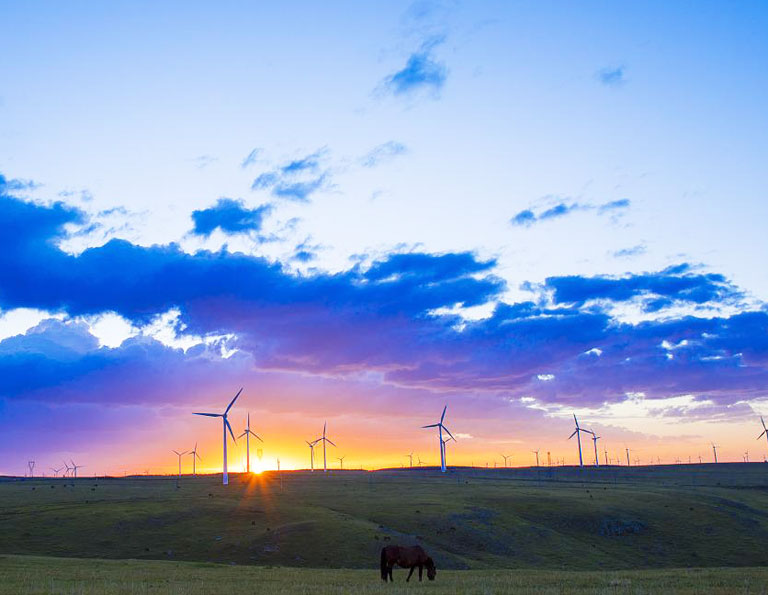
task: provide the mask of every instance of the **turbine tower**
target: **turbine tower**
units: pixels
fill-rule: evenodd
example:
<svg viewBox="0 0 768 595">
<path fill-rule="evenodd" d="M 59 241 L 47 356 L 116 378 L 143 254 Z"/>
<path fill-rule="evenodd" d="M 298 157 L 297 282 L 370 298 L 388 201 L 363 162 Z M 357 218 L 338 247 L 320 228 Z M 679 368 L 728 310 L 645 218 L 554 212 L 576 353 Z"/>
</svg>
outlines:
<svg viewBox="0 0 768 595">
<path fill-rule="evenodd" d="M 256 434 L 250 430 L 250 425 L 249 412 L 247 415 L 247 425 L 245 430 L 238 438 L 246 437 L 247 463 L 247 473 L 250 473 L 250 462 L 249 439 L 251 435 L 252 435 L 260 441 L 263 442 L 263 440 Z"/>
<path fill-rule="evenodd" d="M 242 392 L 243 388 L 240 389 L 230 403 L 223 414 L 207 413 L 194 413 L 192 414 L 210 417 L 221 417 L 223 425 L 223 472 L 222 481 L 223 485 L 228 485 L 227 456 L 227 429 L 236 443 L 236 439 L 227 418 L 228 413 Z"/>
<path fill-rule="evenodd" d="M 535 454 L 536 461 L 536 465 L 537 469 L 540 465 L 539 464 L 539 451 L 538 449 L 536 450 L 530 451 L 534 454 Z"/>
<path fill-rule="evenodd" d="M 179 452 L 175 450 L 171 450 L 177 455 L 178 459 L 178 476 L 180 479 L 181 475 L 181 459 L 183 455 L 187 454 L 186 450 L 185 452 Z"/>
<path fill-rule="evenodd" d="M 323 435 L 314 442 L 323 442 L 323 455 L 324 473 L 328 472 L 327 471 L 327 464 L 326 447 L 326 443 L 328 443 L 335 447 L 337 447 L 331 440 L 327 438 L 326 434 L 327 426 L 327 422 L 324 422 Z"/>
<path fill-rule="evenodd" d="M 72 469 L 65 460 L 63 463 L 65 467 L 65 471 L 63 475 L 63 477 L 66 477 L 71 474 Z"/>
<path fill-rule="evenodd" d="M 196 476 L 196 459 L 202 460 L 197 451 L 197 443 L 196 441 L 194 449 L 188 453 L 192 456 L 193 466 L 193 476 L 197 477 Z"/>
<path fill-rule="evenodd" d="M 442 446 L 443 458 L 447 465 L 447 457 L 446 444 L 453 439 L 452 435 L 449 439 L 442 440 Z"/>
<path fill-rule="evenodd" d="M 716 463 L 718 462 L 717 457 L 717 446 L 712 443 L 712 447 L 714 456 L 714 463 Z"/>
<path fill-rule="evenodd" d="M 411 454 L 404 455 L 404 456 L 409 458 L 409 464 L 412 469 L 413 465 L 413 452 L 409 453 Z"/>
<path fill-rule="evenodd" d="M 438 423 L 422 426 L 422 429 L 427 428 L 438 427 L 438 433 L 441 461 L 441 471 L 446 473 L 446 467 L 443 434 L 442 433 L 444 429 L 452 439 L 455 439 L 448 429 L 443 424 L 445 415 L 447 408 L 447 404 L 443 411 L 439 422 Z"/>
<path fill-rule="evenodd" d="M 573 414 L 575 425 L 575 429 L 573 433 L 569 436 L 569 440 L 575 436 L 577 437 L 579 457 L 579 461 L 580 467 L 583 467 L 582 448 L 580 437 L 581 433 L 592 434 L 589 430 L 582 429 L 579 425 L 575 414 Z"/>
<path fill-rule="evenodd" d="M 343 470 L 343 461 L 346 455 L 343 455 L 345 456 L 337 457 L 337 459 L 340 463 L 340 469 Z"/>
<path fill-rule="evenodd" d="M 500 452 L 500 457 L 501 455 L 504 461 L 504 467 L 507 467 L 508 465 L 508 459 L 510 459 L 512 455 L 505 455 L 501 453 Z"/>
</svg>

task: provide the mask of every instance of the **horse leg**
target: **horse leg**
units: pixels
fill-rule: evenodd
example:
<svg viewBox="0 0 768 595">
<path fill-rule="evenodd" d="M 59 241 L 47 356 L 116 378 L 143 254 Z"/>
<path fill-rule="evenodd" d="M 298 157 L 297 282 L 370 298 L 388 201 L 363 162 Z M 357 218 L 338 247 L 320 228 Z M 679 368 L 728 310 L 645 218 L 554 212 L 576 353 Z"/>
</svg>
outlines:
<svg viewBox="0 0 768 595">
<path fill-rule="evenodd" d="M 420 564 L 418 568 L 419 568 L 419 582 L 422 582 L 422 578 L 423 566 Z"/>
<path fill-rule="evenodd" d="M 414 566 L 413 565 L 410 569 L 410 571 L 406 580 L 406 582 L 410 582 L 409 581 L 416 567 Z"/>
<path fill-rule="evenodd" d="M 390 581 L 393 582 L 394 582 L 392 571 L 394 566 L 394 564 L 390 564 L 388 568 L 388 572 Z"/>
</svg>

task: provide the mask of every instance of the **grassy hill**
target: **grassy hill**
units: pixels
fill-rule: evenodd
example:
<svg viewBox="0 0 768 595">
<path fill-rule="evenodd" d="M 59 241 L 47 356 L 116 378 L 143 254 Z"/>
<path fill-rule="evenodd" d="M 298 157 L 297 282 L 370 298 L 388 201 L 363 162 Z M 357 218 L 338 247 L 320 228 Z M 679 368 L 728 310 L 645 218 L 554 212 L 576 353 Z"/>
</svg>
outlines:
<svg viewBox="0 0 768 595">
<path fill-rule="evenodd" d="M 371 569 L 376 566 L 381 546 L 390 543 L 420 543 L 434 556 L 440 569 L 617 570 L 768 565 L 764 544 L 768 535 L 768 466 L 754 465 L 705 465 L 587 470 L 563 468 L 544 476 L 540 470 L 455 470 L 444 476 L 432 470 L 396 470 L 382 472 L 336 471 L 331 475 L 303 472 L 282 473 L 282 484 L 275 473 L 247 477 L 235 475 L 229 487 L 221 486 L 219 476 L 182 478 L 178 489 L 174 478 L 0 480 L 0 553 L 63 557 L 214 562 L 230 564 Z"/>
</svg>

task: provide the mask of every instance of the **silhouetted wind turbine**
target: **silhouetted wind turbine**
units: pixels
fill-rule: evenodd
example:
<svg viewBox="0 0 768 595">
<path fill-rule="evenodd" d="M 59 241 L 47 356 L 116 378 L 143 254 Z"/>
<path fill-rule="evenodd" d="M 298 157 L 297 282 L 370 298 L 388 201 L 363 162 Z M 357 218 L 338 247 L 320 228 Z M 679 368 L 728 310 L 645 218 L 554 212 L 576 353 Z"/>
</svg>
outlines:
<svg viewBox="0 0 768 595">
<path fill-rule="evenodd" d="M 193 476 L 196 476 L 196 459 L 202 460 L 197 451 L 197 443 L 196 441 L 194 449 L 188 453 L 192 456 L 193 466 Z"/>
<path fill-rule="evenodd" d="M 223 425 L 223 472 L 222 481 L 223 485 L 228 485 L 227 456 L 227 429 L 235 443 L 236 439 L 227 418 L 228 413 L 242 392 L 243 388 L 241 388 L 237 393 L 228 406 L 223 414 L 207 413 L 193 413 L 196 415 L 211 417 L 221 417 Z"/>
<path fill-rule="evenodd" d="M 600 438 L 592 431 L 592 438 L 594 447 L 595 459 L 595 466 L 599 468 L 599 459 L 598 455 L 597 442 Z"/>
<path fill-rule="evenodd" d="M 326 443 L 328 443 L 335 447 L 337 446 L 326 436 L 327 422 L 324 422 L 323 435 L 314 442 L 318 442 L 322 441 L 323 445 L 323 454 L 324 472 L 328 472 L 327 471 Z"/>
<path fill-rule="evenodd" d="M 583 467 L 582 448 L 580 437 L 581 432 L 588 433 L 592 433 L 579 427 L 578 421 L 574 413 L 573 415 L 575 424 L 575 429 L 573 433 L 569 437 L 570 440 L 573 436 L 576 436 L 578 445 L 579 459 L 580 466 Z"/>
<path fill-rule="evenodd" d="M 447 404 L 443 411 L 439 422 L 438 423 L 422 426 L 422 428 L 430 428 L 434 427 L 438 428 L 439 446 L 441 458 L 441 471 L 445 473 L 446 469 L 444 443 L 442 431 L 445 430 L 451 438 L 455 439 L 448 429 L 443 424 L 447 408 Z"/>
<path fill-rule="evenodd" d="M 77 472 L 79 468 L 83 468 L 84 466 L 75 464 L 74 461 L 70 461 L 72 464 L 72 468 L 74 476 L 74 478 L 77 478 Z"/>
<path fill-rule="evenodd" d="M 501 453 L 500 454 L 504 460 L 504 467 L 507 467 L 508 465 L 507 461 L 513 455 L 505 455 Z"/>
<path fill-rule="evenodd" d="M 536 467 L 539 467 L 539 450 L 533 450 L 532 453 L 535 454 L 536 463 Z"/>
<path fill-rule="evenodd" d="M 346 455 L 343 455 L 345 456 L 337 457 L 337 461 L 338 459 L 340 463 L 340 469 L 343 470 L 343 461 Z"/>
<path fill-rule="evenodd" d="M 63 475 L 65 477 L 66 477 L 70 474 L 72 470 L 69 466 L 66 461 L 63 461 L 65 468 L 66 469 Z"/>
<path fill-rule="evenodd" d="M 250 430 L 250 425 L 249 412 L 247 415 L 247 425 L 245 430 L 238 438 L 246 437 L 247 455 L 247 473 L 250 473 L 250 462 L 249 439 L 251 435 L 252 435 L 260 441 L 263 442 L 263 440 L 256 434 Z"/>
<path fill-rule="evenodd" d="M 717 446 L 712 443 L 712 446 L 714 458 L 714 463 L 717 463 Z"/>
<path fill-rule="evenodd" d="M 404 455 L 404 456 L 409 458 L 409 461 L 410 467 L 413 467 L 413 452 L 409 453 L 411 454 Z"/>
<path fill-rule="evenodd" d="M 171 450 L 177 455 L 178 459 L 178 473 L 179 479 L 181 476 L 181 459 L 183 455 L 187 454 L 186 450 L 183 452 L 179 452 L 175 450 Z"/>
<path fill-rule="evenodd" d="M 310 450 L 310 459 L 311 467 L 310 469 L 312 473 L 314 470 L 314 448 L 315 444 L 320 440 L 316 438 L 316 440 L 312 442 L 308 441 L 305 441 L 308 446 L 309 446 Z"/>
<path fill-rule="evenodd" d="M 768 441 L 768 427 L 766 427 L 766 425 L 762 416 L 760 416 L 760 418 L 763 428 L 764 428 L 762 433 L 757 437 L 757 441 L 758 440 L 764 435 L 766 436 L 766 440 Z"/>
<path fill-rule="evenodd" d="M 54 469 L 56 468 L 49 468 L 54 472 L 54 476 L 57 477 L 59 472 L 64 468 Z"/>
</svg>

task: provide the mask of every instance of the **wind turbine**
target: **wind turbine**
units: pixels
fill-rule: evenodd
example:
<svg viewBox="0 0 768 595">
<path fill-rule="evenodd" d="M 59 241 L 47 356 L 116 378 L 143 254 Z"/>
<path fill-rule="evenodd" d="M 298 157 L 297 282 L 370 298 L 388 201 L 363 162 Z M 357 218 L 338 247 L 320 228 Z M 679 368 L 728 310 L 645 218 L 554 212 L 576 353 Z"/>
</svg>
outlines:
<svg viewBox="0 0 768 595">
<path fill-rule="evenodd" d="M 759 440 L 764 434 L 766 437 L 767 442 L 768 440 L 768 428 L 765 423 L 763 418 L 762 416 L 760 417 L 762 425 L 764 429 L 762 433 L 758 436 L 757 440 Z"/>
<path fill-rule="evenodd" d="M 72 467 L 73 473 L 74 478 L 77 478 L 77 471 L 79 468 L 83 468 L 85 466 L 77 465 L 73 462 L 75 461 L 69 461 L 72 463 Z"/>
<path fill-rule="evenodd" d="M 346 455 L 343 455 L 345 456 L 337 457 L 337 461 L 338 459 L 340 463 L 340 469 L 343 470 L 343 461 Z"/>
<path fill-rule="evenodd" d="M 446 443 L 450 441 L 455 439 L 451 436 L 450 438 L 443 440 L 442 441 L 442 450 L 444 459 L 447 465 L 447 458 Z"/>
<path fill-rule="evenodd" d="M 604 450 L 604 457 L 606 467 L 609 463 L 608 462 L 608 452 L 606 447 Z"/>
<path fill-rule="evenodd" d="M 421 460 L 419 455 L 417 455 L 417 466 L 419 466 L 419 467 L 424 464 Z"/>
<path fill-rule="evenodd" d="M 245 430 L 238 438 L 246 437 L 247 463 L 247 473 L 250 473 L 250 461 L 249 440 L 251 434 L 260 441 L 263 442 L 263 440 L 256 434 L 250 430 L 250 425 L 249 412 L 247 415 L 247 425 Z"/>
<path fill-rule="evenodd" d="M 65 468 L 66 469 L 63 475 L 63 477 L 67 477 L 71 472 L 72 470 L 66 462 L 67 461 L 63 461 Z"/>
<path fill-rule="evenodd" d="M 179 479 L 181 476 L 181 459 L 183 455 L 187 454 L 187 451 L 179 452 L 175 450 L 171 450 L 177 455 L 178 459 L 178 473 Z"/>
<path fill-rule="evenodd" d="M 592 438 L 594 447 L 595 457 L 595 466 L 599 468 L 599 459 L 597 446 L 597 442 L 600 438 L 601 437 L 597 436 L 596 435 L 592 430 Z"/>
<path fill-rule="evenodd" d="M 576 436 L 578 445 L 579 459 L 580 467 L 583 467 L 582 449 L 580 437 L 580 433 L 592 433 L 588 430 L 585 430 L 579 427 L 577 417 L 573 414 L 575 425 L 575 429 L 573 433 L 569 437 L 570 440 L 573 436 Z"/>
<path fill-rule="evenodd" d="M 626 452 L 627 462 L 627 464 L 628 468 L 631 464 L 630 463 L 630 452 L 629 448 L 625 448 Z"/>
<path fill-rule="evenodd" d="M 223 414 L 207 413 L 194 413 L 192 414 L 210 417 L 221 417 L 223 425 L 223 474 L 222 479 L 223 485 L 228 485 L 227 458 L 227 429 L 236 443 L 236 439 L 227 418 L 228 413 L 242 392 L 243 388 L 241 388 L 237 393 L 228 406 Z"/>
<path fill-rule="evenodd" d="M 311 442 L 309 441 L 305 441 L 308 446 L 309 445 L 311 458 L 310 459 L 311 465 L 310 469 L 312 473 L 314 470 L 314 448 L 315 444 L 320 440 L 318 439 L 316 440 Z"/>
<path fill-rule="evenodd" d="M 323 442 L 323 453 L 324 473 L 327 472 L 326 442 L 335 447 L 337 446 L 326 436 L 327 422 L 324 422 L 323 435 L 314 442 Z"/>
<path fill-rule="evenodd" d="M 507 467 L 508 465 L 507 461 L 511 458 L 512 455 L 505 455 L 501 453 L 500 454 L 504 460 L 504 467 Z"/>
<path fill-rule="evenodd" d="M 54 476 L 57 477 L 58 477 L 58 473 L 64 468 L 54 469 L 56 468 L 49 468 L 54 472 Z"/>
<path fill-rule="evenodd" d="M 196 476 L 196 459 L 202 460 L 198 453 L 197 452 L 197 443 L 196 441 L 194 449 L 188 453 L 192 456 L 193 466 L 193 476 Z"/>
<path fill-rule="evenodd" d="M 539 450 L 533 450 L 532 453 L 535 454 L 536 461 L 536 465 L 537 469 L 540 465 L 539 464 Z"/>
<path fill-rule="evenodd" d="M 411 469 L 413 466 L 413 452 L 409 453 L 411 454 L 404 455 L 404 456 L 409 458 L 409 462 Z"/>
<path fill-rule="evenodd" d="M 712 443 L 711 442 L 714 456 L 714 463 L 717 463 L 717 446 Z"/>
<path fill-rule="evenodd" d="M 443 424 L 444 419 L 447 408 L 447 404 L 443 411 L 439 422 L 438 423 L 422 426 L 422 429 L 427 428 L 437 427 L 438 431 L 439 443 L 441 459 L 441 471 L 446 473 L 446 468 L 444 444 L 443 435 L 442 433 L 444 429 L 453 440 L 456 440 L 450 432 Z"/>
</svg>

